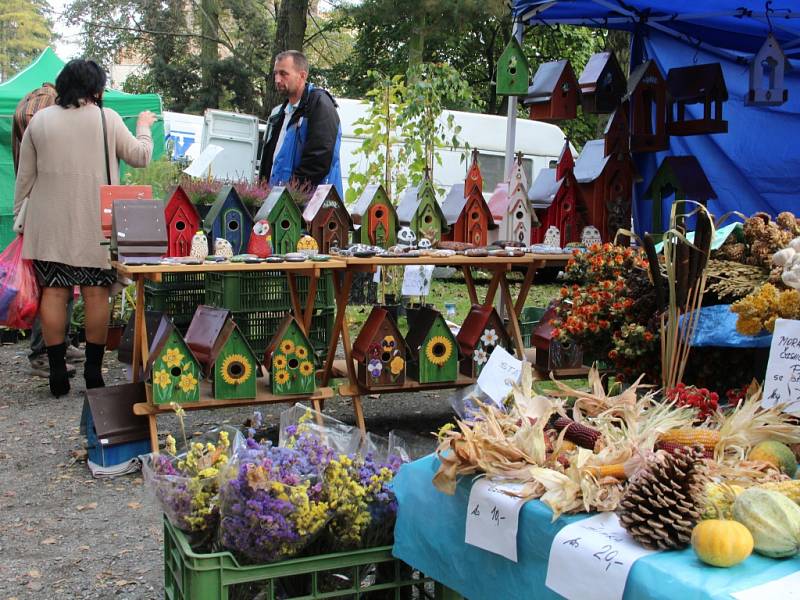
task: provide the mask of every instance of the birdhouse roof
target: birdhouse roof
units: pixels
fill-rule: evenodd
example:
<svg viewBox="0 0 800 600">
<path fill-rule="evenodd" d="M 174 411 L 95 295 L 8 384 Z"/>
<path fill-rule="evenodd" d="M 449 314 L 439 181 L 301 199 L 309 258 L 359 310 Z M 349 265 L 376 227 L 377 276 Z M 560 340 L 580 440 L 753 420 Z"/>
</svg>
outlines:
<svg viewBox="0 0 800 600">
<path fill-rule="evenodd" d="M 375 198 L 379 194 L 383 196 L 391 211 L 395 213 L 395 209 L 381 184 L 370 184 L 365 187 L 357 201 L 351 207 L 350 212 L 352 219 L 355 224 L 361 224 L 362 217 L 366 214 Z"/>
<path fill-rule="evenodd" d="M 577 85 L 574 73 L 568 60 L 564 59 L 562 60 L 547 62 L 540 65 L 534 76 L 523 103 L 530 104 L 548 102 L 554 93 L 557 87 L 559 82 L 566 71 L 567 76 Z"/>
<path fill-rule="evenodd" d="M 290 328 L 294 326 L 302 338 L 309 349 L 313 351 L 313 347 L 307 336 L 293 315 L 287 314 L 280 323 L 275 334 L 270 341 L 265 351 L 263 364 L 267 365 L 271 362 L 271 358 L 278 346 L 280 342 L 287 334 Z"/>
<path fill-rule="evenodd" d="M 783 61 L 787 67 L 792 67 L 786 56 L 780 44 L 773 34 L 769 33 L 766 39 L 754 57 L 752 64 L 756 64 L 760 65 L 763 60 L 768 57 L 772 57 L 776 59 L 776 61 Z"/>
<path fill-rule="evenodd" d="M 634 91 L 638 88 L 639 84 L 643 82 L 648 73 L 650 73 L 658 78 L 662 83 L 664 79 L 660 70 L 653 60 L 649 60 L 636 67 L 629 77 L 627 87 L 627 91 L 625 99 L 629 98 Z"/>
<path fill-rule="evenodd" d="M 452 225 L 456 223 L 462 212 L 466 204 L 467 199 L 465 196 L 464 184 L 456 183 L 450 189 L 441 206 L 442 212 L 448 225 Z"/>
<path fill-rule="evenodd" d="M 378 306 L 374 306 L 357 337 L 352 349 L 352 356 L 359 362 L 364 361 L 369 355 L 369 347 L 375 338 L 380 329 L 381 325 L 385 322 L 389 323 L 393 331 L 395 336 L 405 348 L 408 354 L 408 346 L 392 316 L 387 310 Z"/>
<path fill-rule="evenodd" d="M 352 220 L 349 213 L 346 209 L 335 187 L 330 184 L 318 185 L 314 193 L 306 204 L 301 215 L 307 224 L 311 224 L 324 206 L 331 207 L 335 207 L 340 210 L 346 215 L 349 225 L 352 226 Z"/>
<path fill-rule="evenodd" d="M 728 100 L 728 93 L 720 63 L 709 63 L 705 64 L 673 68 L 668 71 L 666 82 L 668 92 L 672 100 L 690 103 L 703 101 L 708 97 L 724 101 Z"/>
<path fill-rule="evenodd" d="M 579 183 L 587 183 L 596 180 L 602 173 L 611 156 L 605 156 L 605 140 L 599 139 L 586 142 L 575 163 L 573 174 Z"/>
<path fill-rule="evenodd" d="M 669 156 L 664 158 L 645 192 L 644 198 L 652 198 L 654 184 L 661 184 L 666 179 L 671 179 L 675 188 L 683 194 L 684 198 L 701 202 L 705 201 L 711 198 L 717 198 L 716 194 L 699 162 L 694 155 L 687 156 Z"/>
<path fill-rule="evenodd" d="M 200 362 L 188 346 L 170 318 L 164 318 L 160 323 L 151 347 L 149 353 L 144 375 L 145 379 L 149 378 L 156 360 L 164 349 L 172 333 L 174 332 L 192 360 L 200 366 Z"/>
<path fill-rule="evenodd" d="M 273 211 L 280 202 L 284 200 L 287 205 L 294 207 L 298 217 L 303 218 L 298 207 L 291 195 L 285 186 L 277 186 L 272 188 L 269 194 L 255 216 L 255 221 L 263 219 L 269 220 Z"/>
<path fill-rule="evenodd" d="M 534 208 L 546 208 L 550 206 L 560 186 L 561 181 L 556 179 L 556 168 L 550 168 L 546 169 L 541 169 L 529 191 L 528 198 L 532 203 Z"/>
<path fill-rule="evenodd" d="M 234 202 L 239 205 L 244 214 L 249 217 L 250 213 L 242 201 L 235 189 L 232 185 L 225 185 L 220 190 L 216 198 L 204 220 L 204 228 L 208 231 L 219 216 L 225 204 L 229 197 L 233 198 Z"/>
<path fill-rule="evenodd" d="M 578 83 L 582 93 L 594 93 L 604 72 L 608 69 L 611 73 L 613 78 L 618 82 L 619 92 L 624 92 L 625 86 L 625 76 L 613 52 L 609 51 L 605 51 L 592 55 L 583 70 L 579 78 Z"/>
<path fill-rule="evenodd" d="M 168 199 L 165 206 L 165 217 L 167 222 L 170 222 L 181 205 L 185 205 L 196 216 L 198 223 L 200 220 L 200 216 L 197 209 L 191 201 L 188 195 L 179 184 L 170 190 L 167 196 Z"/>
<path fill-rule="evenodd" d="M 450 331 L 441 313 L 434 309 L 427 307 L 423 307 L 419 312 L 416 319 L 414 328 L 407 333 L 406 340 L 407 345 L 411 350 L 411 355 L 415 354 L 423 344 L 435 322 L 440 319 L 446 331 Z M 453 337 L 451 332 L 449 336 Z"/>
<path fill-rule="evenodd" d="M 473 305 L 470 310 L 463 323 L 456 338 L 461 354 L 467 357 L 471 357 L 484 331 L 488 326 L 493 314 L 496 318 L 496 323 L 501 324 L 501 322 L 494 307 L 490 306 Z M 498 334 L 508 338 L 506 331 L 502 328 Z"/>
<path fill-rule="evenodd" d="M 194 353 L 206 372 L 212 364 L 222 345 L 219 339 L 226 327 L 231 328 L 228 309 L 200 305 L 196 309 L 184 339 L 187 345 Z"/>
</svg>

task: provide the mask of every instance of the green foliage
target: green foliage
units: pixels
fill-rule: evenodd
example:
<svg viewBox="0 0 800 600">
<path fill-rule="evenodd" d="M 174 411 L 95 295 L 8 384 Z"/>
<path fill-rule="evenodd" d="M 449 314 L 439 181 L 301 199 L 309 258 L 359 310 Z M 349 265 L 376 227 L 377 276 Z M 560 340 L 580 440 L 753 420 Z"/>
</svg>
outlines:
<svg viewBox="0 0 800 600">
<path fill-rule="evenodd" d="M 165 198 L 165 195 L 170 188 L 180 182 L 181 178 L 181 163 L 173 162 L 165 155 L 160 158 L 152 161 L 146 167 L 137 169 L 131 168 L 125 175 L 125 185 L 151 185 L 153 189 L 153 198 Z"/>
<path fill-rule="evenodd" d="M 28 66 L 53 39 L 52 24 L 48 18 L 49 5 L 42 0 L 0 0 L 0 81 L 5 81 L 19 71 Z"/>
</svg>

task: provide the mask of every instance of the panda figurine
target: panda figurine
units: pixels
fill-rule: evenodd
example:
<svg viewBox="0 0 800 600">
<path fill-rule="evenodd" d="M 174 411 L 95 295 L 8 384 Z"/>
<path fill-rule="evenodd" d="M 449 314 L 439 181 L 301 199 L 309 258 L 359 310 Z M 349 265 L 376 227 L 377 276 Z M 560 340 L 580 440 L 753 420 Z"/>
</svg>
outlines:
<svg viewBox="0 0 800 600">
<path fill-rule="evenodd" d="M 413 230 L 406 226 L 404 226 L 399 230 L 397 234 L 398 246 L 407 249 L 411 249 L 415 247 L 416 241 L 416 235 Z"/>
<path fill-rule="evenodd" d="M 432 249 L 432 245 L 431 241 L 424 237 L 419 240 L 417 247 L 421 250 L 430 250 Z"/>
</svg>

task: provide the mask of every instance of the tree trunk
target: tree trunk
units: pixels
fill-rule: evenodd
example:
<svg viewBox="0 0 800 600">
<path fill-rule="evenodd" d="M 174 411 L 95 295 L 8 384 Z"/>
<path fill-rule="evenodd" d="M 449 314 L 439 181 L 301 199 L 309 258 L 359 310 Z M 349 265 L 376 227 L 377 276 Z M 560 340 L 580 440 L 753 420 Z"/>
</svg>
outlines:
<svg viewBox="0 0 800 600">
<path fill-rule="evenodd" d="M 218 108 L 219 104 L 220 92 L 219 88 L 216 84 L 214 74 L 214 66 L 219 61 L 218 44 L 215 40 L 219 37 L 219 5 L 218 0 L 201 0 L 199 16 L 202 37 L 200 43 L 202 94 L 205 98 L 205 105 L 210 108 Z"/>
<path fill-rule="evenodd" d="M 423 62 L 426 37 L 426 23 L 425 14 L 421 13 L 419 17 L 419 23 L 413 29 L 409 41 L 409 69 L 419 65 Z"/>
<path fill-rule="evenodd" d="M 272 66 L 274 66 L 274 59 L 281 52 L 288 50 L 303 51 L 309 4 L 309 0 L 282 0 L 277 10 L 275 38 L 272 55 Z M 274 84 L 274 79 L 271 73 L 263 106 L 265 114 L 269 114 L 273 107 L 281 103 L 283 99 L 278 94 Z"/>
</svg>

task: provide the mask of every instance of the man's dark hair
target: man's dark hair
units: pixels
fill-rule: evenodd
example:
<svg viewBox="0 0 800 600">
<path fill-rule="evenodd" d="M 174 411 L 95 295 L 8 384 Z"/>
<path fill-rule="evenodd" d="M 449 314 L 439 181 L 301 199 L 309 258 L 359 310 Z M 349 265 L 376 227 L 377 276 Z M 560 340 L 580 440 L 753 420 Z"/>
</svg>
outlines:
<svg viewBox="0 0 800 600">
<path fill-rule="evenodd" d="M 308 72 L 309 66 L 308 59 L 302 52 L 294 50 L 288 50 L 280 53 L 275 57 L 275 62 L 291 57 L 295 68 Z"/>
<path fill-rule="evenodd" d="M 95 102 L 98 106 L 102 106 L 99 96 L 105 87 L 107 79 L 104 71 L 98 64 L 91 60 L 75 59 L 66 64 L 56 79 L 56 88 L 57 94 L 56 103 L 63 108 L 74 107 L 79 107 L 81 99 Z"/>
</svg>

